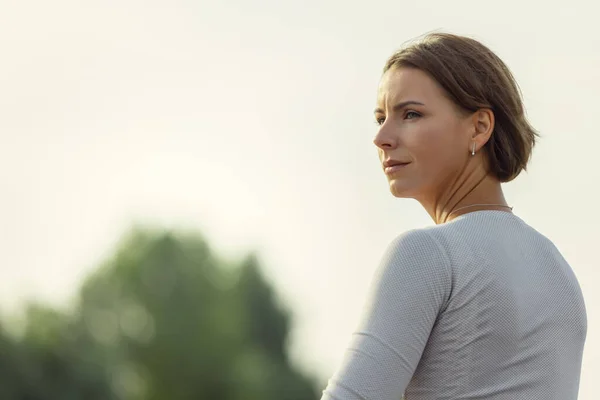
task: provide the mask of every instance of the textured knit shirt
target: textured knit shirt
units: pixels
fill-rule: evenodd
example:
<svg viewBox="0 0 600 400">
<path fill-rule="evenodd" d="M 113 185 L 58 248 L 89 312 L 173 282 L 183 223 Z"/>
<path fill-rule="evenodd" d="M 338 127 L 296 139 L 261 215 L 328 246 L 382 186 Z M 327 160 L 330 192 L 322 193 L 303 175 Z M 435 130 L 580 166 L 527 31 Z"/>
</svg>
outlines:
<svg viewBox="0 0 600 400">
<path fill-rule="evenodd" d="M 484 210 L 464 214 L 447 223 L 408 231 L 396 237 L 388 247 L 375 274 L 358 327 L 352 336 L 342 362 L 324 389 L 322 400 L 399 400 L 403 395 L 406 400 L 573 400 L 578 396 L 583 348 L 587 332 L 587 316 L 580 285 L 570 266 L 550 240 L 512 213 L 494 210 Z"/>
</svg>

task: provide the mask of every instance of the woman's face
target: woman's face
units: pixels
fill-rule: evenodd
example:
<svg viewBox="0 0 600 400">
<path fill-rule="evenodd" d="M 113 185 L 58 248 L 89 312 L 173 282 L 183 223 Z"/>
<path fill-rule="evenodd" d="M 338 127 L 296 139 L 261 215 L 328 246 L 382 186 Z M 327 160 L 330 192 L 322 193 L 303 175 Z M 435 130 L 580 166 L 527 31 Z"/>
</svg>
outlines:
<svg viewBox="0 0 600 400">
<path fill-rule="evenodd" d="M 446 188 L 452 184 L 464 169 L 470 156 L 470 150 L 474 129 L 470 116 L 462 113 L 454 103 L 447 98 L 442 88 L 428 75 L 420 70 L 412 68 L 392 68 L 383 75 L 378 89 L 378 101 L 375 118 L 380 128 L 374 140 L 382 165 L 390 160 L 404 163 L 395 167 L 384 168 L 393 195 L 397 197 L 410 197 L 418 199 L 437 199 Z"/>
</svg>

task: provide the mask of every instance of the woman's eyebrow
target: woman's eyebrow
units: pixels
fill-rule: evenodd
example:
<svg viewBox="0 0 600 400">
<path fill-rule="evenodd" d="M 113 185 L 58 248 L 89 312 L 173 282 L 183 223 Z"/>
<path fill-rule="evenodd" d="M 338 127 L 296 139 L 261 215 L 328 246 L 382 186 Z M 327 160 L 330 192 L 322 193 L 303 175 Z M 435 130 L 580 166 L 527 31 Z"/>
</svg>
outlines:
<svg viewBox="0 0 600 400">
<path fill-rule="evenodd" d="M 393 106 L 393 111 L 398 111 L 404 108 L 409 105 L 419 105 L 424 106 L 424 104 L 420 102 L 412 100 L 408 100 L 408 101 L 401 102 Z M 380 108 L 376 108 L 373 113 L 384 113 L 384 111 Z"/>
</svg>

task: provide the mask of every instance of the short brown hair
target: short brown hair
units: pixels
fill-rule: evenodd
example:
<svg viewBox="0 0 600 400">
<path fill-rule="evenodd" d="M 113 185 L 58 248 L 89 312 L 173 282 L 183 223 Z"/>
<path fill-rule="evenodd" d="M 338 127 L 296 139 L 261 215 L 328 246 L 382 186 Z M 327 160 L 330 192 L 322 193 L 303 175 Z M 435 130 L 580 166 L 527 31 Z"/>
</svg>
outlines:
<svg viewBox="0 0 600 400">
<path fill-rule="evenodd" d="M 522 170 L 526 170 L 538 134 L 526 119 L 520 90 L 512 74 L 503 61 L 484 45 L 476 40 L 466 37 L 445 33 L 432 33 L 393 54 L 385 64 L 384 73 L 393 67 L 412 67 L 426 72 L 444 89 L 451 100 L 462 109 L 472 112 L 482 108 L 490 108 L 496 117 L 494 131 L 485 146 L 491 173 L 501 182 L 508 182 L 517 177 Z"/>
</svg>

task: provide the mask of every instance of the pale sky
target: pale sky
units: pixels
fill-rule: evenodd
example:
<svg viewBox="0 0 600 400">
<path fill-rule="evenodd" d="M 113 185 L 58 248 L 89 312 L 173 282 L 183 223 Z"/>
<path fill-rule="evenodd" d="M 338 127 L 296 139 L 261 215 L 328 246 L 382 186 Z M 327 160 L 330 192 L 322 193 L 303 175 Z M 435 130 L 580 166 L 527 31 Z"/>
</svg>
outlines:
<svg viewBox="0 0 600 400">
<path fill-rule="evenodd" d="M 416 201 L 395 199 L 390 194 L 372 142 L 377 129 L 372 117 L 379 74 L 386 58 L 406 41 L 435 29 L 472 36 L 492 48 L 512 70 L 523 91 L 529 118 L 543 137 L 535 149 L 529 171 L 503 187 L 515 213 L 552 240 L 570 263 L 583 288 L 588 314 L 588 331 L 580 390 L 581 400 L 593 400 L 598 390 L 593 378 L 600 376 L 600 306 L 598 260 L 600 130 L 598 126 L 600 82 L 600 7 L 592 1 L 569 1 L 553 7 L 546 1 L 440 1 L 418 2 L 386 1 L 178 1 L 154 0 L 52 1 L 1 1 L 0 6 L 0 247 L 0 309 L 9 314 L 26 298 L 37 298 L 58 306 L 66 304 L 85 275 L 95 268 L 133 221 L 148 221 L 160 226 L 199 229 L 218 253 L 234 259 L 255 248 L 282 298 L 294 311 L 295 321 L 290 347 L 295 360 L 305 369 L 326 380 L 338 364 L 359 315 L 370 278 L 388 242 L 405 230 L 434 224 Z"/>
</svg>

